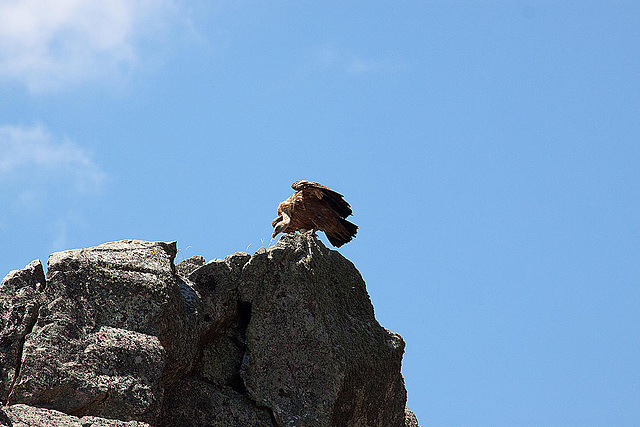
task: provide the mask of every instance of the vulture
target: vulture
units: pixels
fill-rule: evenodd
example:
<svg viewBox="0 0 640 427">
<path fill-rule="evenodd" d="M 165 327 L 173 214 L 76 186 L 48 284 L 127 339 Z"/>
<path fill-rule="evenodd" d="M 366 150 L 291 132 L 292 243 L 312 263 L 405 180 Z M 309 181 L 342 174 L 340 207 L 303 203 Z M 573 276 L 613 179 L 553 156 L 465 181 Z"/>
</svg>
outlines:
<svg viewBox="0 0 640 427">
<path fill-rule="evenodd" d="M 271 222 L 274 229 L 272 237 L 274 238 L 280 233 L 292 233 L 296 231 L 315 233 L 315 231 L 324 231 L 330 243 L 336 247 L 340 247 L 354 238 L 358 230 L 358 226 L 344 219 L 353 214 L 350 206 L 344 199 L 342 195 L 318 183 L 305 180 L 300 180 L 293 183 L 292 187 L 295 192 L 277 207 L 277 217 Z"/>
</svg>

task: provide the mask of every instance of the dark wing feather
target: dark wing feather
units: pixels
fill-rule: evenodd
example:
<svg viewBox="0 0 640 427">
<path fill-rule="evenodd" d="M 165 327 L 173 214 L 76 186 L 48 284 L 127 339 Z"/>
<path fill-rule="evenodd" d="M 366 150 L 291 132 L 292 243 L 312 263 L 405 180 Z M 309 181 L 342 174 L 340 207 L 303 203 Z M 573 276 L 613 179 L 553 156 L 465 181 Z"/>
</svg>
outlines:
<svg viewBox="0 0 640 427">
<path fill-rule="evenodd" d="M 324 186 L 318 183 L 304 180 L 293 182 L 292 187 L 295 191 L 312 190 L 314 194 L 318 194 L 318 190 L 321 194 L 320 198 L 327 202 L 340 218 L 345 218 L 352 215 L 352 210 L 349 204 L 344 199 L 343 195 Z"/>
<path fill-rule="evenodd" d="M 336 247 L 339 247 L 352 240 L 356 235 L 358 230 L 358 226 L 342 218 L 338 218 L 341 225 L 337 230 L 335 229 L 328 231 L 330 232 L 325 231 L 326 236 L 332 245 Z"/>
<path fill-rule="evenodd" d="M 357 233 L 358 227 L 354 224 L 337 215 L 336 212 L 324 198 L 310 197 L 305 202 L 305 209 L 298 214 L 298 220 L 307 224 L 304 228 L 308 229 L 310 228 L 324 231 L 332 245 L 339 247 L 353 239 Z"/>
</svg>

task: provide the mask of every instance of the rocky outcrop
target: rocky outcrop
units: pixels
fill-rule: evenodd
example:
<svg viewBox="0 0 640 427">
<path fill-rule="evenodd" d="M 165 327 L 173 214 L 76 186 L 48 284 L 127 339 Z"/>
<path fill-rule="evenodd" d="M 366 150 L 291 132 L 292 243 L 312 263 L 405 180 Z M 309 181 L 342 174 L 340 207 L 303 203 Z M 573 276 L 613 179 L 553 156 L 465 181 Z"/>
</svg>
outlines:
<svg viewBox="0 0 640 427">
<path fill-rule="evenodd" d="M 401 337 L 381 327 L 376 321 L 363 279 L 352 263 L 311 236 L 290 233 L 269 249 L 260 248 L 254 255 L 238 253 L 206 263 L 203 257 L 193 257 L 174 266 L 176 243 L 124 241 L 57 253 L 50 256 L 46 280 L 39 260 L 8 274 L 0 285 L 0 397 L 6 406 L 0 410 L 0 426 L 54 425 L 219 426 L 418 426 L 414 415 L 405 407 L 406 393 L 400 370 L 404 344 Z"/>
</svg>

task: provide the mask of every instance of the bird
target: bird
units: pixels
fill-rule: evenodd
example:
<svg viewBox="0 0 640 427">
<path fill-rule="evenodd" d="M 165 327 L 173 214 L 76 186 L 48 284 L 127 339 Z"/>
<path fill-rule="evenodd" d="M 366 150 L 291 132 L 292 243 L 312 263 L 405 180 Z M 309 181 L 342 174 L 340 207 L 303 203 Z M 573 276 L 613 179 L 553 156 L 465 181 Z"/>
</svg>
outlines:
<svg viewBox="0 0 640 427">
<path fill-rule="evenodd" d="M 315 182 L 304 180 L 299 180 L 290 185 L 295 192 L 288 198 L 279 204 L 277 211 L 277 217 L 271 222 L 274 229 L 272 236 L 274 238 L 280 233 L 291 233 L 298 231 L 315 235 L 315 231 L 324 231 L 330 243 L 336 247 L 340 247 L 354 238 L 359 227 L 345 219 L 353 213 L 349 204 L 344 199 L 343 195 L 325 186 Z"/>
</svg>

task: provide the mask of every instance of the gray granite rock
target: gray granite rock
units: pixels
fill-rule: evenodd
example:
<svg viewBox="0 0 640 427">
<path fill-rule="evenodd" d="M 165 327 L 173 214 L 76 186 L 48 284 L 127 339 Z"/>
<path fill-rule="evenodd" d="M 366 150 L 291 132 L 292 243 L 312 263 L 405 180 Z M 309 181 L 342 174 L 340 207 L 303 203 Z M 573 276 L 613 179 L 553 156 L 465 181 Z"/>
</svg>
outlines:
<svg viewBox="0 0 640 427">
<path fill-rule="evenodd" d="M 175 254 L 175 244 L 125 241 L 101 245 L 93 248 L 66 251 L 53 254 L 49 259 L 48 280 L 43 292 L 47 303 L 40 308 L 37 322 L 25 341 L 20 373 L 7 403 L 25 403 L 80 415 L 93 415 L 126 420 L 154 421 L 159 414 L 164 384 L 188 370 L 196 352 L 195 320 L 187 314 L 172 261 Z"/>
<path fill-rule="evenodd" d="M 191 257 L 176 264 L 176 272 L 182 276 L 187 276 L 195 270 L 205 264 L 206 262 L 205 258 L 199 255 L 196 255 Z"/>
<path fill-rule="evenodd" d="M 43 268 L 39 260 L 32 262 L 23 269 L 11 271 L 0 283 L 0 401 L 6 402 L 20 369 L 25 338 L 32 330 L 37 320 L 40 308 L 44 301 L 42 291 L 46 282 Z"/>
<path fill-rule="evenodd" d="M 181 380 L 168 391 L 165 400 L 165 411 L 160 422 L 160 426 L 176 427 L 180 426 L 201 427 L 217 426 L 222 427 L 246 427 L 250 426 L 261 427 L 275 427 L 270 412 L 267 408 L 260 408 L 245 395 L 229 387 L 223 386 L 214 386 L 196 377 L 189 377 Z"/>
<path fill-rule="evenodd" d="M 361 275 L 352 263 L 310 235 L 290 234 L 268 249 L 261 248 L 253 255 L 240 252 L 206 263 L 202 257 L 193 257 L 174 266 L 176 244 L 129 240 L 51 254 L 46 282 L 39 261 L 8 274 L 0 286 L 0 391 L 9 405 L 0 412 L 0 425 L 26 426 L 47 425 L 118 426 L 122 425 L 167 427 L 190 426 L 352 426 L 417 427 L 415 416 L 405 407 L 406 392 L 400 371 L 404 345 L 402 337 L 379 326 Z"/>
<path fill-rule="evenodd" d="M 13 427 L 152 427 L 148 424 L 137 421 L 125 421 L 89 416 L 80 418 L 73 416 L 54 410 L 35 407 L 21 404 L 17 404 L 8 407 L 0 408 L 0 426 Z"/>
<path fill-rule="evenodd" d="M 271 409 L 279 426 L 403 426 L 406 392 L 400 371 L 404 345 L 401 337 L 381 327 L 374 317 L 374 311 L 361 276 L 353 264 L 336 251 L 330 250 L 314 237 L 290 233 L 282 237 L 274 247 L 256 253 L 243 268 L 240 283 L 241 300 L 249 306 L 249 319 L 246 335 L 246 349 L 241 368 L 241 376 L 249 395 L 257 404 Z"/>
</svg>

